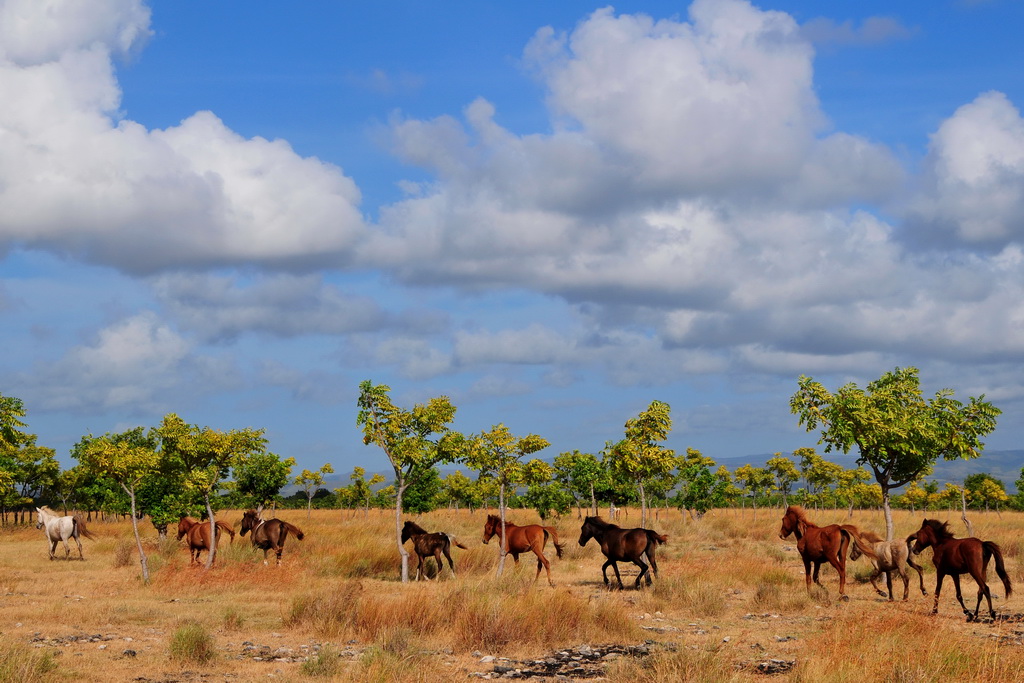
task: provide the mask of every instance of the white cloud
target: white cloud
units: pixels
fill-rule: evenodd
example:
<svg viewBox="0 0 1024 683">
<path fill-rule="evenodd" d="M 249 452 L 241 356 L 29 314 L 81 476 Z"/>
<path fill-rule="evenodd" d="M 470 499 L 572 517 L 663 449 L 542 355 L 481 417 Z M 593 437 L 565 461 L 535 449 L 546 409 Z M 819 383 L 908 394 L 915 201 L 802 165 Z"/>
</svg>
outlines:
<svg viewBox="0 0 1024 683">
<path fill-rule="evenodd" d="M 810 20 L 801 27 L 801 33 L 809 41 L 819 44 L 852 45 L 869 45 L 910 38 L 916 31 L 905 26 L 896 18 L 880 16 L 866 17 L 859 25 L 849 20 L 841 22 L 828 18 L 821 17 Z"/>
<path fill-rule="evenodd" d="M 0 92 L 6 93 L 0 111 L 0 245 L 40 247 L 131 272 L 150 272 L 166 268 L 255 262 L 278 267 L 298 267 L 339 262 L 363 229 L 358 188 L 336 166 L 296 155 L 286 142 L 240 137 L 209 112 L 199 112 L 174 127 L 151 131 L 119 116 L 120 94 L 111 62 L 148 35 L 149 11 L 136 1 L 26 2 L 0 2 Z"/>
</svg>

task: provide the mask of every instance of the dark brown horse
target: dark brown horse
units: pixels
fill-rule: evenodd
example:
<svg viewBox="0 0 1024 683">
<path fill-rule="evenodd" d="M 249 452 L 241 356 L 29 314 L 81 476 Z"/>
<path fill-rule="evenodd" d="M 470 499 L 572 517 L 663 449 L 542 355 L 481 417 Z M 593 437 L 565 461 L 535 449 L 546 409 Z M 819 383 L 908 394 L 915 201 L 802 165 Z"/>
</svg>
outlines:
<svg viewBox="0 0 1024 683">
<path fill-rule="evenodd" d="M 851 541 L 860 547 L 860 552 L 872 560 L 877 559 L 876 552 L 860 539 L 860 531 L 854 525 L 829 525 L 821 528 L 809 521 L 804 510 L 800 506 L 790 505 L 783 518 L 779 536 L 784 539 L 794 533 L 797 539 L 797 548 L 804 563 L 807 590 L 810 591 L 812 581 L 823 588 L 819 580 L 820 567 L 826 561 L 839 572 L 840 583 L 839 592 L 842 600 L 848 600 L 845 594 L 846 572 L 846 557 Z"/>
<path fill-rule="evenodd" d="M 416 580 L 419 580 L 421 572 L 425 578 L 430 579 L 426 572 L 424 564 L 425 558 L 434 557 L 437 564 L 437 572 L 439 576 L 443 568 L 442 553 L 447 559 L 452 575 L 455 576 L 454 564 L 450 552 L 450 548 L 453 543 L 457 548 L 468 549 L 468 547 L 460 543 L 452 536 L 443 532 L 430 533 L 411 521 L 405 521 L 401 536 L 402 544 L 412 538 L 414 549 L 418 558 Z"/>
<path fill-rule="evenodd" d="M 302 540 L 304 536 L 303 532 L 296 526 L 285 521 L 277 519 L 263 520 L 261 516 L 262 510 L 246 510 L 243 515 L 240 530 L 240 534 L 244 537 L 247 532 L 252 532 L 251 541 L 254 546 L 264 551 L 264 565 L 268 564 L 267 559 L 267 553 L 271 550 L 275 550 L 277 565 L 281 565 L 281 558 L 285 541 L 289 533 L 293 534 L 298 540 Z"/>
<path fill-rule="evenodd" d="M 655 556 L 657 545 L 666 543 L 668 539 L 667 535 L 661 535 L 652 530 L 642 528 L 624 529 L 605 521 L 601 517 L 587 516 L 582 524 L 579 545 L 584 546 L 592 537 L 596 540 L 607 560 L 602 567 L 602 573 L 605 585 L 610 584 L 606 571 L 609 565 L 613 568 L 621 591 L 623 585 L 617 565 L 618 561 L 631 561 L 641 569 L 635 583 L 637 590 L 641 585 L 641 579 L 646 577 L 647 585 L 651 585 L 650 568 L 657 577 L 658 571 Z M 646 555 L 651 568 L 640 558 Z"/>
<path fill-rule="evenodd" d="M 1006 598 L 1013 594 L 1010 580 L 1005 568 L 1000 546 L 991 541 L 982 541 L 976 538 L 954 538 L 948 527 L 948 523 L 925 519 L 920 530 L 916 534 L 913 552 L 917 555 L 930 545 L 933 549 L 933 563 L 937 571 L 933 613 L 937 613 L 939 597 L 943 581 L 947 574 L 952 577 L 956 591 L 956 596 L 965 614 L 970 618 L 977 619 L 982 597 L 986 597 L 991 617 L 995 618 L 990 591 L 986 581 L 987 567 L 990 558 L 994 557 L 996 571 L 1004 586 Z M 961 595 L 960 576 L 969 572 L 979 586 L 976 608 L 972 616 L 965 606 Z"/>
<path fill-rule="evenodd" d="M 188 516 L 180 518 L 177 538 L 180 542 L 183 537 L 187 538 L 190 551 L 190 565 L 199 563 L 200 552 L 209 550 L 211 546 L 210 539 L 210 522 L 197 520 Z M 216 528 L 229 534 L 232 544 L 235 534 L 234 530 L 228 523 L 218 520 L 215 524 Z M 214 545 L 218 545 L 221 535 L 218 531 L 214 540 Z"/>
<path fill-rule="evenodd" d="M 564 547 L 558 540 L 555 527 L 536 525 L 519 526 L 505 520 L 505 552 L 512 555 L 514 561 L 518 566 L 519 554 L 531 551 L 537 556 L 537 573 L 535 577 L 536 582 L 543 567 L 547 572 L 547 577 L 550 585 L 554 586 L 551 576 L 550 564 L 543 552 L 549 535 L 555 547 L 557 556 L 561 559 Z M 496 535 L 500 538 L 502 527 L 501 518 L 495 515 L 488 514 L 483 533 L 483 543 L 487 544 L 492 537 Z"/>
<path fill-rule="evenodd" d="M 923 595 L 927 595 L 923 580 L 923 568 L 910 557 L 909 539 L 897 539 L 887 542 L 880 536 L 869 530 L 862 530 L 861 535 L 862 540 L 874 550 L 879 559 L 871 561 L 874 570 L 869 580 L 876 592 L 883 597 L 888 597 L 889 601 L 894 601 L 892 582 L 893 571 L 902 579 L 904 586 L 903 601 L 908 600 L 910 579 L 909 568 L 915 569 L 919 576 L 920 589 Z M 854 544 L 850 551 L 850 560 L 857 560 L 861 556 L 860 545 Z M 888 593 L 882 591 L 875 582 L 883 573 L 885 574 Z"/>
</svg>

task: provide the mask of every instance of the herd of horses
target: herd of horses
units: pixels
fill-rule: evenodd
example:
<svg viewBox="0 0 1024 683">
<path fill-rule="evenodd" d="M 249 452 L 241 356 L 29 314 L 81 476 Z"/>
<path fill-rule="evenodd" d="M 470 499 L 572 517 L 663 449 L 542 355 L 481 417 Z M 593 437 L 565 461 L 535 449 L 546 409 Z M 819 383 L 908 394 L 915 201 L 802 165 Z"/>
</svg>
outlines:
<svg viewBox="0 0 1024 683">
<path fill-rule="evenodd" d="M 908 599 L 911 568 L 917 571 L 922 594 L 927 596 L 921 567 L 912 558 L 930 546 L 933 550 L 933 563 L 937 572 L 932 613 L 937 613 L 941 588 L 947 574 L 952 579 L 959 604 L 967 616 L 977 620 L 982 598 L 986 598 L 990 615 L 995 618 L 990 591 L 986 579 L 988 564 L 993 558 L 1007 597 L 1013 592 L 1000 547 L 996 543 L 975 538 L 955 538 L 945 522 L 925 518 L 920 529 L 903 540 L 886 541 L 878 535 L 849 524 L 814 525 L 800 506 L 787 507 L 778 536 L 783 539 L 795 534 L 797 550 L 803 561 L 807 591 L 819 582 L 820 567 L 827 562 L 838 572 L 840 600 L 846 600 L 846 559 L 868 558 L 874 569 L 869 581 L 878 593 L 894 601 L 892 578 L 894 572 L 904 583 L 903 601 Z M 658 575 L 656 548 L 668 542 L 668 537 L 646 528 L 624 529 L 595 515 L 584 518 L 578 543 L 582 548 L 593 538 L 606 558 L 601 570 L 605 586 L 610 584 L 606 569 L 613 568 L 619 589 L 624 588 L 617 562 L 631 562 L 640 569 L 634 587 L 652 583 L 651 574 Z M 482 540 L 486 545 L 495 535 L 500 539 L 503 553 L 511 555 L 518 566 L 520 554 L 532 552 L 537 560 L 536 582 L 544 568 L 549 582 L 553 586 L 550 563 L 544 553 L 549 538 L 559 559 L 565 550 L 554 527 L 535 524 L 520 526 L 489 513 L 485 522 Z M 455 569 L 450 547 L 469 549 L 447 532 L 429 532 L 410 520 L 406 522 L 400 535 L 403 544 L 411 540 L 418 560 L 416 578 L 429 578 L 424 560 L 434 557 L 439 575 L 443 569 L 442 555 L 454 577 Z M 268 564 L 268 553 L 274 551 L 278 566 L 289 534 L 302 541 L 304 534 L 296 525 L 276 518 L 264 519 L 262 507 L 244 512 L 239 534 L 250 534 L 252 545 L 264 551 L 264 564 Z M 54 560 L 57 543 L 63 542 L 67 559 L 70 555 L 69 538 L 77 543 L 80 559 L 84 559 L 80 537 L 93 538 L 81 516 L 60 516 L 46 506 L 37 509 L 37 528 L 44 529 L 50 545 L 49 558 Z M 234 527 L 223 521 L 208 522 L 182 516 L 178 528 L 178 540 L 186 539 L 190 550 L 190 565 L 200 563 L 200 553 L 216 548 L 225 532 L 234 542 Z M 973 613 L 964 605 L 959 577 L 968 573 L 978 585 L 977 601 Z M 888 592 L 882 591 L 875 581 L 885 573 Z"/>
<path fill-rule="evenodd" d="M 933 563 L 937 572 L 932 613 L 937 613 L 942 584 L 947 575 L 951 577 L 956 591 L 956 597 L 965 615 L 977 620 L 983 596 L 987 600 L 990 616 L 995 619 L 990 590 L 986 581 L 988 562 L 994 558 L 996 572 L 1003 584 L 1006 598 L 1012 594 L 1012 586 L 1004 564 L 1001 548 L 994 542 L 971 538 L 955 538 L 947 523 L 925 518 L 921 528 L 903 540 L 886 541 L 873 533 L 860 531 L 856 526 L 835 524 L 819 527 L 808 520 L 805 510 L 798 506 L 789 506 L 783 518 L 779 536 L 784 539 L 793 534 L 797 540 L 797 548 L 804 565 L 807 590 L 811 589 L 812 581 L 820 586 L 819 569 L 827 561 L 839 574 L 841 599 L 849 599 L 845 594 L 847 550 L 852 546 L 850 557 L 855 560 L 862 555 L 870 559 L 875 568 L 870 581 L 877 592 L 884 595 L 874 582 L 882 572 L 886 574 L 889 601 L 893 600 L 891 573 L 895 572 L 904 582 L 904 601 L 909 595 L 909 566 L 918 571 L 922 593 L 926 595 L 920 566 L 913 562 L 911 554 L 919 554 L 928 547 L 933 548 Z M 967 609 L 962 597 L 960 579 L 963 574 L 969 574 L 978 585 L 977 602 L 973 613 Z"/>
</svg>

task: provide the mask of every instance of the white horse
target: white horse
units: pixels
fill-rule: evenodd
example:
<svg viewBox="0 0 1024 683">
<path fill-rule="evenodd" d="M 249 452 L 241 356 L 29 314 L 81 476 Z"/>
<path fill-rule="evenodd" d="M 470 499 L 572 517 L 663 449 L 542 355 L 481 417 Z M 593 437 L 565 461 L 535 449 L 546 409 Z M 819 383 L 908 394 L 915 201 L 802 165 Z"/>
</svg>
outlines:
<svg viewBox="0 0 1024 683">
<path fill-rule="evenodd" d="M 80 539 L 81 535 L 94 540 L 93 536 L 86 528 L 84 520 L 77 516 L 60 516 L 48 507 L 44 505 L 41 509 L 37 507 L 37 529 L 45 529 L 46 536 L 50 542 L 49 559 L 53 560 L 55 556 L 55 551 L 58 542 L 62 542 L 66 552 L 66 560 L 70 555 L 70 549 L 67 541 L 70 537 L 77 543 L 80 559 L 84 560 Z"/>
</svg>

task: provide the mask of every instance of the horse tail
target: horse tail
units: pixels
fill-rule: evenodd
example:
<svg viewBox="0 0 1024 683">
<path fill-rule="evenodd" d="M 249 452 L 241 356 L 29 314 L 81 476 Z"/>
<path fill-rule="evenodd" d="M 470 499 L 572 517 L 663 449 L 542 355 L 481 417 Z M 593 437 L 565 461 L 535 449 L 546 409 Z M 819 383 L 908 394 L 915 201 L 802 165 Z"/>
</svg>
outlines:
<svg viewBox="0 0 1024 683">
<path fill-rule="evenodd" d="M 296 526 L 290 523 L 284 521 L 280 521 L 282 525 L 299 540 L 303 540 L 304 536 L 303 532 Z"/>
<path fill-rule="evenodd" d="M 841 532 L 849 537 L 861 555 L 865 556 L 873 561 L 878 562 L 879 558 L 878 554 L 872 546 L 872 544 L 866 542 L 861 538 L 859 530 L 855 526 L 849 525 L 844 525 L 839 528 Z"/>
<path fill-rule="evenodd" d="M 452 535 L 445 533 L 450 542 L 459 548 L 464 549 L 469 549 L 468 547 L 462 544 Z"/>
<path fill-rule="evenodd" d="M 546 536 L 550 535 L 555 548 L 557 557 L 561 558 L 563 554 L 564 545 L 559 543 L 557 532 L 554 527 L 542 527 Z"/>
<path fill-rule="evenodd" d="M 656 548 L 660 544 L 667 544 L 668 540 L 668 535 L 659 534 L 652 530 L 644 529 L 649 543 Z"/>
<path fill-rule="evenodd" d="M 994 542 L 990 541 L 983 541 L 983 557 L 986 563 L 990 555 L 995 558 L 995 566 L 997 574 L 1003 583 L 1006 597 L 1009 597 L 1012 593 L 1012 588 L 1009 577 L 1005 568 L 1000 546 Z"/>
<path fill-rule="evenodd" d="M 225 522 L 221 521 L 217 521 L 216 526 L 221 529 L 228 533 L 230 537 L 230 541 L 232 544 L 235 536 L 235 531 L 231 525 Z"/>
<path fill-rule="evenodd" d="M 79 534 L 91 540 L 95 540 L 95 536 L 86 528 L 85 520 L 79 515 L 74 515 L 72 518 Z"/>
</svg>

